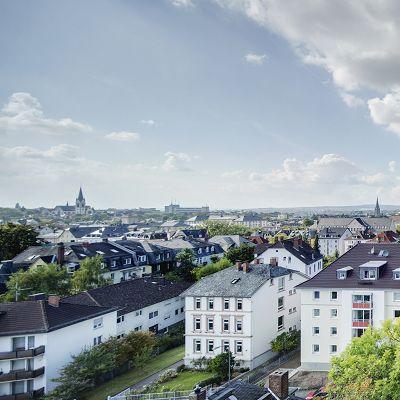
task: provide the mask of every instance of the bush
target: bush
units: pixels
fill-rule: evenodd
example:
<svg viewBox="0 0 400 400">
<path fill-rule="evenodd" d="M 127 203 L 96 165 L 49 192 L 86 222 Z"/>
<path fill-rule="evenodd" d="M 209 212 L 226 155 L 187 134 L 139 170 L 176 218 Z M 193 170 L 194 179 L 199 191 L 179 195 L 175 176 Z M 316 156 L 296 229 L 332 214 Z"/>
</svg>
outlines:
<svg viewBox="0 0 400 400">
<path fill-rule="evenodd" d="M 187 370 L 187 367 L 183 364 L 181 365 L 179 365 L 176 369 L 177 372 L 179 373 L 183 372 Z"/>
<path fill-rule="evenodd" d="M 220 378 L 220 380 L 224 380 L 228 378 L 230 372 L 231 375 L 234 368 L 235 362 L 235 358 L 230 351 L 228 351 L 217 355 L 209 361 L 208 370 L 216 376 Z"/>
<path fill-rule="evenodd" d="M 195 279 L 198 280 L 204 277 L 220 271 L 231 266 L 232 265 L 230 261 L 227 258 L 223 257 L 216 262 L 205 266 L 196 268 L 193 273 L 194 273 Z"/>
<path fill-rule="evenodd" d="M 177 377 L 178 375 L 178 374 L 177 370 L 173 369 L 166 369 L 168 370 L 164 371 L 154 383 L 157 385 L 157 384 L 161 384 L 169 381 L 172 379 Z"/>
<path fill-rule="evenodd" d="M 271 347 L 274 352 L 281 353 L 287 353 L 299 347 L 300 345 L 300 340 L 301 336 L 300 331 L 294 330 L 290 332 L 284 332 L 277 336 L 271 343 Z"/>
<path fill-rule="evenodd" d="M 221 377 L 217 376 L 213 376 L 211 377 L 197 383 L 201 387 L 205 387 L 211 385 L 215 385 L 213 384 L 219 385 L 222 381 Z"/>
</svg>

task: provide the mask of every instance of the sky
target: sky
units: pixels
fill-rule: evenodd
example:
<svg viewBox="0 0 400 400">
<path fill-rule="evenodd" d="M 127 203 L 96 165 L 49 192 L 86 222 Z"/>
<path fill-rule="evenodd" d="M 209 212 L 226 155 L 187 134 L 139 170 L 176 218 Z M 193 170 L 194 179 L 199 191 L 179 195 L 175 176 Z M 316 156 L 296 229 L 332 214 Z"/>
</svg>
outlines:
<svg viewBox="0 0 400 400">
<path fill-rule="evenodd" d="M 400 1 L 260 0 L 84 0 L 80 1 L 14 0 L 0 2 L 0 206 L 14 206 L 17 201 L 26 207 L 53 206 L 74 202 L 81 184 L 88 204 L 96 208 L 162 207 L 174 200 L 184 206 L 210 205 L 211 209 L 372 204 L 378 195 L 383 204 L 400 204 L 400 24 Z"/>
</svg>

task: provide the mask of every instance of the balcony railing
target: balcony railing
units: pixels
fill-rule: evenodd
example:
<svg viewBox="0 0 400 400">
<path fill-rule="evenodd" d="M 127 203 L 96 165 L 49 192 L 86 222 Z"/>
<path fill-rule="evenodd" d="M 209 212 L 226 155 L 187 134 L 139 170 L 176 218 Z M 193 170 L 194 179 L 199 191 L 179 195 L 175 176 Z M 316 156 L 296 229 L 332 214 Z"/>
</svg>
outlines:
<svg viewBox="0 0 400 400">
<path fill-rule="evenodd" d="M 38 399 L 43 397 L 44 395 L 44 388 L 40 388 L 40 389 L 29 392 L 17 394 L 4 395 L 0 395 L 0 400 L 23 400 Z"/>
<path fill-rule="evenodd" d="M 40 346 L 34 349 L 18 350 L 6 352 L 0 352 L 0 360 L 14 359 L 23 358 L 29 358 L 37 356 L 44 353 L 45 351 L 45 346 Z"/>
<path fill-rule="evenodd" d="M 372 326 L 371 321 L 367 320 L 353 320 L 352 325 L 352 327 L 356 328 L 360 328 L 369 327 L 371 324 Z"/>
<path fill-rule="evenodd" d="M 35 378 L 44 374 L 45 370 L 45 367 L 42 367 L 35 370 L 27 371 L 25 370 L 11 371 L 7 373 L 0 374 L 0 382 L 15 381 Z"/>
<path fill-rule="evenodd" d="M 372 303 L 370 302 L 353 302 L 352 306 L 354 310 L 355 309 L 372 309 Z"/>
</svg>

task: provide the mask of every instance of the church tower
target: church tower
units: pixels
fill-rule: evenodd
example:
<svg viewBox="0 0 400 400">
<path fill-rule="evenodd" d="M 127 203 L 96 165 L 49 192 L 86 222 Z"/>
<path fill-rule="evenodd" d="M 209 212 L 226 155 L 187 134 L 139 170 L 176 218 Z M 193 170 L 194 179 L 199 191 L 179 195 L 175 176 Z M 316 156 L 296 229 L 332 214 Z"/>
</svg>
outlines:
<svg viewBox="0 0 400 400">
<path fill-rule="evenodd" d="M 381 213 L 380 208 L 378 197 L 377 196 L 376 202 L 374 214 L 375 217 L 381 217 Z"/>
<path fill-rule="evenodd" d="M 76 198 L 75 213 L 78 214 L 86 214 L 86 204 L 85 199 L 83 196 L 82 188 L 80 187 L 79 193 L 77 199 Z"/>
</svg>

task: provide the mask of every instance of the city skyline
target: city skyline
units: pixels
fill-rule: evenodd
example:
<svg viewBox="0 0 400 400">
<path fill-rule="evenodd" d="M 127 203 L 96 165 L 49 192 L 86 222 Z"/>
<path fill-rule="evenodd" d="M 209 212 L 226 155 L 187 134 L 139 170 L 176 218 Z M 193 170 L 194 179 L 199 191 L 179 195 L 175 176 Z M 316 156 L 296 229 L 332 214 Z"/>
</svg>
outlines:
<svg viewBox="0 0 400 400">
<path fill-rule="evenodd" d="M 91 205 L 97 208 L 162 207 L 175 197 L 182 205 L 192 206 L 208 204 L 212 209 L 372 204 L 378 194 L 384 204 L 400 204 L 400 183 L 398 162 L 400 97 L 397 90 L 399 82 L 396 16 L 400 15 L 399 5 L 393 2 L 382 2 L 369 6 L 340 2 L 334 7 L 328 2 L 303 2 L 301 13 L 295 2 L 162 0 L 155 2 L 89 1 L 76 5 L 43 1 L 33 3 L 5 2 L 0 5 L 0 48 L 4 62 L 0 66 L 0 183 L 2 187 L 1 206 L 13 206 L 18 202 L 28 207 L 53 206 L 72 200 L 81 183 Z"/>
</svg>

